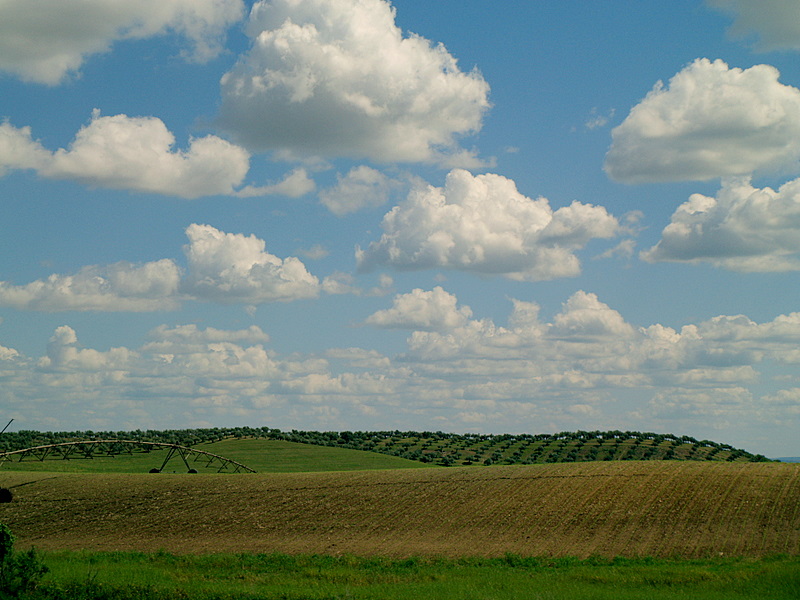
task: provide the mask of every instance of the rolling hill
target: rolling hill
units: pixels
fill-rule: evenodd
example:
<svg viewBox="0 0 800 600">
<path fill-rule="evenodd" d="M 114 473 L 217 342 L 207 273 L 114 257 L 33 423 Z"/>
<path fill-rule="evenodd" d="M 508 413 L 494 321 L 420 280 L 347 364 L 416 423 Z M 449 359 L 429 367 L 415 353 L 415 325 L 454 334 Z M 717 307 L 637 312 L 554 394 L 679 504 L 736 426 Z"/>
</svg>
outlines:
<svg viewBox="0 0 800 600">
<path fill-rule="evenodd" d="M 451 466 L 535 464 L 594 461 L 673 460 L 745 462 L 764 462 L 766 458 L 726 444 L 684 436 L 626 431 L 583 431 L 548 434 L 493 435 L 434 432 L 349 432 L 280 431 L 275 428 L 245 428 L 114 432 L 47 432 L 25 431 L 4 434 L 0 439 L 0 467 L 20 458 L 5 453 L 32 447 L 79 441 L 111 439 L 177 444 L 221 455 L 244 463 L 257 470 L 277 471 L 276 466 L 288 459 L 287 471 L 310 470 L 298 464 L 295 456 L 315 456 L 304 462 L 313 470 L 330 470 L 407 467 L 426 465 Z M 238 441 L 249 440 L 276 442 L 264 445 L 252 444 L 245 450 Z M 357 451 L 370 454 L 352 454 L 323 452 L 320 448 Z M 279 456 L 281 446 L 277 442 L 292 443 L 291 451 Z M 118 460 L 112 470 L 125 470 Z M 316 450 L 302 449 L 295 444 L 303 444 Z M 57 470 L 72 470 L 71 466 L 63 465 Z M 108 455 L 119 453 L 109 446 Z M 86 468 L 75 465 L 75 470 L 92 470 Z M 327 466 L 335 455 L 332 466 Z M 140 465 L 135 471 L 143 471 Z"/>
</svg>

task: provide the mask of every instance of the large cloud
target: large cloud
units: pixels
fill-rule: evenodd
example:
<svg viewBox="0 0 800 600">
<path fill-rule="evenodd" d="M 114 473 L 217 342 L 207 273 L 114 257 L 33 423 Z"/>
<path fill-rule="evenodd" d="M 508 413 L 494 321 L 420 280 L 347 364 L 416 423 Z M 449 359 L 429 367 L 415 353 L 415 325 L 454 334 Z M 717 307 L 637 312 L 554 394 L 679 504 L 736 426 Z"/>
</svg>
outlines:
<svg viewBox="0 0 800 600">
<path fill-rule="evenodd" d="M 767 3 L 763 0 L 706 0 L 709 5 L 735 14 L 735 20 L 730 32 L 733 36 L 744 38 L 754 34 L 758 36 L 757 49 L 764 51 L 783 49 L 789 49 L 796 50 L 800 49 L 800 4 L 792 0 L 774 0 Z"/>
<path fill-rule="evenodd" d="M 415 331 L 409 338 L 409 352 L 404 360 L 431 377 L 503 380 L 506 393 L 559 395 L 569 389 L 601 390 L 607 388 L 657 388 L 691 390 L 715 387 L 741 387 L 757 380 L 756 367 L 766 359 L 792 365 L 800 360 L 796 347 L 800 334 L 800 312 L 781 316 L 771 322 L 759 324 L 742 315 L 717 317 L 699 324 L 686 325 L 679 331 L 659 324 L 638 328 L 626 322 L 621 314 L 599 300 L 595 294 L 579 291 L 570 297 L 550 323 L 540 321 L 538 305 L 515 300 L 508 327 L 499 326 L 487 319 L 466 321 L 463 325 L 444 331 Z"/>
<path fill-rule="evenodd" d="M 180 277 L 179 267 L 171 260 L 163 259 L 158 261 L 138 265 L 122 262 L 109 265 L 84 267 L 74 275 L 62 275 L 54 274 L 45 279 L 18 286 L 0 280 L 0 306 L 8 306 L 25 310 L 54 311 L 125 311 L 129 312 L 171 310 L 178 307 L 177 293 Z"/>
<path fill-rule="evenodd" d="M 463 73 L 445 48 L 414 35 L 405 37 L 395 24 L 393 7 L 385 0 L 275 0 L 257 2 L 253 7 L 246 33 L 252 38 L 252 48 L 222 80 L 223 101 L 219 120 L 246 147 L 258 150 L 280 150 L 299 155 L 344 156 L 386 161 L 458 163 L 463 166 L 476 165 L 476 159 L 458 147 L 456 136 L 479 131 L 484 112 L 488 109 L 488 86 L 478 72 Z"/>
<path fill-rule="evenodd" d="M 778 83 L 779 71 L 768 65 L 757 65 L 748 69 L 730 68 L 721 60 L 698 59 L 674 76 L 666 87 L 659 82 L 643 101 L 634 107 L 624 122 L 612 131 L 613 141 L 605 162 L 605 170 L 615 180 L 631 183 L 659 181 L 704 180 L 725 176 L 749 174 L 758 171 L 797 170 L 800 157 L 800 89 Z"/>
<path fill-rule="evenodd" d="M 35 169 L 39 175 L 50 178 L 78 181 L 89 186 L 157 193 L 187 198 L 219 194 L 231 195 L 235 193 L 233 188 L 242 182 L 249 169 L 249 152 L 214 135 L 192 139 L 187 150 L 174 150 L 175 138 L 162 121 L 154 117 L 100 116 L 99 111 L 94 111 L 90 123 L 79 130 L 69 148 L 49 152 L 33 139 L 29 128 L 18 129 L 7 123 L 0 124 L 0 175 L 3 169 Z"/>
<path fill-rule="evenodd" d="M 768 187 L 762 189 L 754 188 L 748 178 L 725 180 L 716 198 L 694 194 L 676 210 L 657 245 L 642 253 L 642 258 L 649 261 L 699 262 L 707 261 L 717 266 L 739 271 L 784 271 L 800 269 L 800 178 L 783 185 L 776 191 Z"/>
<path fill-rule="evenodd" d="M 474 176 L 466 171 L 457 169 L 448 174 L 444 188 L 418 187 L 411 192 L 406 200 L 385 215 L 382 222 L 383 234 L 379 241 L 371 243 L 366 250 L 356 249 L 359 269 L 368 270 L 378 265 L 389 265 L 402 269 L 447 268 L 487 274 L 501 274 L 516 280 L 543 280 L 577 275 L 580 271 L 580 263 L 574 252 L 594 238 L 610 238 L 620 230 L 619 222 L 602 207 L 576 202 L 554 211 L 545 198 L 531 199 L 519 194 L 513 181 L 499 175 L 489 174 Z"/>
<path fill-rule="evenodd" d="M 189 241 L 184 250 L 188 263 L 188 272 L 184 273 L 172 259 L 164 259 L 139 265 L 122 262 L 109 265 L 84 267 L 73 275 L 56 275 L 19 286 L 0 280 L 0 305 L 25 310 L 54 311 L 156 311 L 177 309 L 183 300 L 204 300 L 227 304 L 243 303 L 253 305 L 277 301 L 289 301 L 319 296 L 321 286 L 317 278 L 310 274 L 300 260 L 294 257 L 280 258 L 265 251 L 265 241 L 252 235 L 226 233 L 208 225 L 191 224 L 185 231 Z"/>
<path fill-rule="evenodd" d="M 71 72 L 77 72 L 89 55 L 104 52 L 117 40 L 145 38 L 172 31 L 186 38 L 192 46 L 186 54 L 192 60 L 207 61 L 219 52 L 224 33 L 231 24 L 241 19 L 244 9 L 243 0 L 82 0 L 78 2 L 66 2 L 47 0 L 0 0 L 0 69 L 20 76 L 24 80 L 53 85 L 58 83 Z"/>
<path fill-rule="evenodd" d="M 193 224 L 185 230 L 190 242 L 185 248 L 189 269 L 189 273 L 183 285 L 183 290 L 195 297 L 223 303 L 238 303 L 257 304 L 274 301 L 287 301 L 318 296 L 320 289 L 319 280 L 310 274 L 300 260 L 294 257 L 280 258 L 265 251 L 265 241 L 253 235 L 248 236 L 222 232 L 209 225 Z"/>
</svg>

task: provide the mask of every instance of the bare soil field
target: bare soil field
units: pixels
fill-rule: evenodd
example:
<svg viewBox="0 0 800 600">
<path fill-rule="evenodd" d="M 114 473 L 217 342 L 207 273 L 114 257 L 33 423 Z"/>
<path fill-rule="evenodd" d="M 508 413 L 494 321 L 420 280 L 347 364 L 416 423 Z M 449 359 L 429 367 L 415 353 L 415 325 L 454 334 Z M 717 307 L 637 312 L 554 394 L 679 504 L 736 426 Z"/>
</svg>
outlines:
<svg viewBox="0 0 800 600">
<path fill-rule="evenodd" d="M 523 466 L 316 473 L 208 475 L 188 474 L 83 474 L 0 472 L 0 486 L 12 489 L 14 501 L 0 505 L 0 519 L 16 533 L 18 548 L 165 551 L 177 553 L 264 552 L 413 556 L 497 556 L 505 554 L 568 556 L 654 556 L 658 557 L 759 556 L 780 553 L 800 555 L 800 464 L 646 461 L 638 462 L 596 462 Z"/>
</svg>

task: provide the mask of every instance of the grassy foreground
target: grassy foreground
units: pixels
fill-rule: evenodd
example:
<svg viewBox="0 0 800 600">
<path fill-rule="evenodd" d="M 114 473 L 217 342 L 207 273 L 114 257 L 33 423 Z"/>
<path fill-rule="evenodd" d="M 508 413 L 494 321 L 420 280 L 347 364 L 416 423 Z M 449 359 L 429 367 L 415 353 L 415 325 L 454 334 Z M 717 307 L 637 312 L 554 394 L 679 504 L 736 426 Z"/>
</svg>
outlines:
<svg viewBox="0 0 800 600">
<path fill-rule="evenodd" d="M 31 600 L 69 599 L 74 600 L 234 600 L 302 600 L 369 599 L 396 600 L 440 599 L 549 600 L 684 600 L 688 598 L 707 600 L 794 600 L 800 596 L 800 557 L 781 556 L 759 559 L 716 558 L 703 560 L 567 558 L 525 558 L 510 554 L 497 558 L 446 559 L 428 558 L 391 559 L 371 557 L 269 554 L 251 554 L 190 556 L 165 553 L 124 553 L 54 552 L 43 555 L 50 571 Z"/>
</svg>

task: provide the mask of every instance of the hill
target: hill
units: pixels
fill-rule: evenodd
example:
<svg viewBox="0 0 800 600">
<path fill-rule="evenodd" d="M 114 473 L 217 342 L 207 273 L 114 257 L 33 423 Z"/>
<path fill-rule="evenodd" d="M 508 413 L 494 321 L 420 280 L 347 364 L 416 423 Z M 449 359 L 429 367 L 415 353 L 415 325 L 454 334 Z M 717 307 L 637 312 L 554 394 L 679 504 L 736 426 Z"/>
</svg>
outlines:
<svg viewBox="0 0 800 600">
<path fill-rule="evenodd" d="M 381 432 L 350 432 L 281 431 L 276 429 L 246 427 L 157 431 L 101 432 L 47 432 L 25 431 L 4 434 L 0 440 L 0 467 L 3 461 L 3 453 L 35 446 L 83 440 L 118 439 L 178 444 L 220 454 L 231 451 L 230 440 L 254 439 L 297 443 L 320 447 L 354 450 L 385 455 L 429 465 L 449 466 L 535 464 L 569 462 L 635 460 L 688 460 L 742 462 L 763 462 L 769 459 L 726 444 L 677 435 L 624 431 L 584 431 L 543 434 L 498 435 L 387 431 Z M 363 461 L 379 465 L 381 461 L 371 461 L 362 456 Z M 395 461 L 396 466 L 402 466 L 402 461 Z M 262 458 L 251 452 L 250 457 Z M 229 456 L 241 462 L 248 461 Z"/>
<path fill-rule="evenodd" d="M 472 555 L 501 556 L 506 553 L 526 555 L 706 557 L 712 555 L 761 556 L 778 553 L 800 554 L 800 464 L 673 461 L 617 461 L 480 468 L 418 469 L 324 473 L 189 475 L 59 474 L 2 472 L 3 485 L 14 490 L 14 501 L 0 505 L 0 517 L 17 535 L 20 548 L 34 545 L 41 549 L 166 550 L 179 553 L 268 552 L 402 556 L 423 555 L 459 556 Z"/>
</svg>

